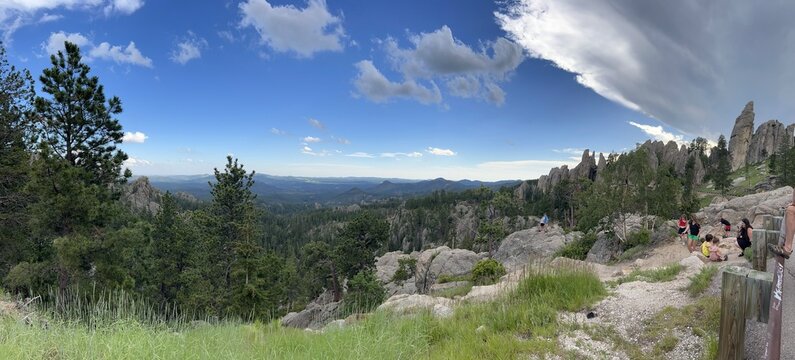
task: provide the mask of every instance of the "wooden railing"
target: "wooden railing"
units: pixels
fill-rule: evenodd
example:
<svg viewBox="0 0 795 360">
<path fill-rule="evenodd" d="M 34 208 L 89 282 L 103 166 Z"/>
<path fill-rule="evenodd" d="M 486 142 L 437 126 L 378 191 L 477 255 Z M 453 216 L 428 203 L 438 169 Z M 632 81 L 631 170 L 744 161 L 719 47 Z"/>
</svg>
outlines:
<svg viewBox="0 0 795 360">
<path fill-rule="evenodd" d="M 781 336 L 781 309 L 784 263 L 784 259 L 776 255 L 776 265 L 773 273 L 766 273 L 768 252 L 767 243 L 778 243 L 783 216 L 767 216 L 763 216 L 763 229 L 753 229 L 752 236 L 753 256 L 752 260 L 753 270 L 736 266 L 728 266 L 723 272 L 721 298 L 721 314 L 719 336 L 718 359 L 744 359 L 745 333 L 746 318 L 769 324 L 766 338 L 765 359 L 772 360 L 780 360 Z"/>
</svg>

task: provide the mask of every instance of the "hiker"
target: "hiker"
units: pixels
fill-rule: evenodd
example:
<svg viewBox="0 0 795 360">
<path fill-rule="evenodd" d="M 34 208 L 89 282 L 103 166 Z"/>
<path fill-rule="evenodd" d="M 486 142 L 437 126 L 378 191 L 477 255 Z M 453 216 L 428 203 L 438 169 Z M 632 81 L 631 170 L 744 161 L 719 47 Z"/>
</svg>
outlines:
<svg viewBox="0 0 795 360">
<path fill-rule="evenodd" d="M 727 261 L 728 259 L 728 255 L 721 255 L 719 245 L 720 240 L 716 237 L 714 237 L 709 233 L 705 238 L 705 242 L 703 243 L 709 244 L 709 257 L 710 261 L 716 262 Z"/>
<path fill-rule="evenodd" d="M 544 213 L 540 221 L 540 227 L 538 231 L 541 232 L 541 231 L 546 232 L 546 230 L 545 225 L 549 222 L 549 218 L 546 213 Z"/>
<path fill-rule="evenodd" d="M 740 248 L 741 252 L 740 251 L 739 257 L 744 256 L 744 250 L 752 245 L 750 238 L 750 235 L 753 228 L 747 218 L 743 218 L 740 226 L 739 233 L 737 239 L 737 244 Z"/>
<path fill-rule="evenodd" d="M 696 244 L 699 240 L 700 225 L 698 221 L 695 217 L 692 217 L 688 225 L 688 240 L 687 244 L 689 252 L 696 251 Z"/>
<path fill-rule="evenodd" d="M 684 214 L 682 214 L 679 219 L 678 222 L 678 232 L 680 239 L 684 244 L 687 230 L 687 221 Z"/>
<path fill-rule="evenodd" d="M 780 230 L 779 240 L 777 245 L 772 244 L 768 244 L 768 249 L 775 254 L 788 259 L 792 253 L 792 247 L 793 239 L 795 236 L 795 190 L 793 193 L 793 200 L 787 207 L 785 211 L 784 221 L 782 221 L 782 227 Z"/>
<path fill-rule="evenodd" d="M 727 237 L 731 230 L 731 223 L 722 216 L 721 217 L 719 221 L 720 223 L 723 227 L 724 232 L 722 237 Z"/>
</svg>

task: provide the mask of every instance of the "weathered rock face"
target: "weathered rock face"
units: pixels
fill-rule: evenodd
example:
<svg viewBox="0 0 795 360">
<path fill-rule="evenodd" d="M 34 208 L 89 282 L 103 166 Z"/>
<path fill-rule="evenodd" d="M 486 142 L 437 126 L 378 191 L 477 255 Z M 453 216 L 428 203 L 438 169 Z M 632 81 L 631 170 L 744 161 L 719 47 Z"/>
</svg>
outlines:
<svg viewBox="0 0 795 360">
<path fill-rule="evenodd" d="M 742 218 L 748 218 L 752 225 L 757 226 L 761 224 L 761 215 L 773 215 L 778 216 L 781 208 L 789 204 L 792 200 L 793 188 L 787 186 L 771 191 L 739 197 L 726 201 L 714 202 L 700 211 L 695 216 L 702 220 L 702 225 L 709 224 L 716 225 L 721 216 L 733 224 L 739 224 Z"/>
<path fill-rule="evenodd" d="M 523 181 L 514 191 L 514 198 L 519 201 L 524 201 L 527 197 L 531 189 L 529 182 L 525 181 Z"/>
<path fill-rule="evenodd" d="M 388 299 L 378 307 L 378 310 L 388 310 L 399 314 L 403 314 L 415 312 L 423 310 L 431 310 L 433 314 L 440 317 L 444 317 L 452 314 L 451 308 L 455 304 L 452 300 L 445 298 L 414 294 L 412 295 L 403 294 L 393 296 Z"/>
<path fill-rule="evenodd" d="M 762 161 L 766 159 L 771 155 L 777 152 L 783 143 L 789 144 L 792 140 L 792 134 L 788 138 L 787 130 L 784 125 L 777 120 L 771 120 L 760 125 L 751 139 L 746 160 L 748 164 L 754 164 Z"/>
<path fill-rule="evenodd" d="M 738 169 L 746 165 L 748 152 L 751 142 L 752 135 L 754 128 L 754 117 L 753 100 L 747 103 L 742 112 L 737 118 L 729 141 L 728 149 L 730 154 L 732 171 Z"/>
<path fill-rule="evenodd" d="M 599 159 L 597 165 L 596 180 L 600 180 L 601 176 L 602 173 L 606 167 L 606 160 L 603 154 L 601 152 L 599 155 Z"/>
<path fill-rule="evenodd" d="M 384 285 L 388 296 L 392 296 L 398 294 L 413 294 L 417 292 L 415 275 L 416 269 L 414 274 L 408 274 L 411 276 L 407 279 L 402 281 L 393 281 L 393 277 L 395 273 L 399 268 L 399 259 L 416 259 L 420 254 L 416 252 L 409 254 L 404 254 L 401 250 L 387 253 L 376 259 L 376 276 Z"/>
<path fill-rule="evenodd" d="M 570 171 L 569 176 L 571 179 L 586 178 L 594 181 L 596 174 L 596 162 L 593 154 L 591 154 L 587 149 L 582 153 L 581 161 L 575 168 Z"/>
<path fill-rule="evenodd" d="M 158 212 L 160 208 L 160 203 L 162 195 L 160 191 L 151 186 L 148 178 L 144 176 L 138 178 L 134 181 L 124 186 L 122 201 L 135 210 L 147 212 L 153 214 Z"/>
<path fill-rule="evenodd" d="M 546 232 L 541 232 L 535 227 L 530 229 L 522 230 L 512 233 L 503 240 L 494 255 L 494 259 L 499 261 L 509 270 L 515 269 L 525 265 L 536 259 L 546 258 L 550 257 L 567 242 L 567 236 L 560 227 L 551 226 Z M 569 241 L 577 234 L 570 234 Z"/>
<path fill-rule="evenodd" d="M 617 257 L 620 252 L 620 245 L 618 239 L 608 235 L 604 232 L 597 233 L 597 240 L 587 254 L 586 261 L 592 263 L 603 264 L 608 262 Z"/>
<path fill-rule="evenodd" d="M 415 281 L 418 292 L 423 294 L 427 293 L 439 277 L 443 275 L 454 277 L 465 276 L 470 274 L 475 264 L 484 257 L 469 250 L 461 249 L 451 249 L 445 245 L 439 248 L 426 250 L 419 254 L 417 263 L 417 267 Z"/>
<path fill-rule="evenodd" d="M 339 308 L 342 302 L 334 302 L 332 291 L 326 291 L 317 298 L 308 304 L 305 309 L 300 312 L 291 312 L 284 316 L 281 321 L 282 326 L 304 329 L 308 328 L 317 330 L 322 328 L 337 317 L 339 313 Z"/>
</svg>

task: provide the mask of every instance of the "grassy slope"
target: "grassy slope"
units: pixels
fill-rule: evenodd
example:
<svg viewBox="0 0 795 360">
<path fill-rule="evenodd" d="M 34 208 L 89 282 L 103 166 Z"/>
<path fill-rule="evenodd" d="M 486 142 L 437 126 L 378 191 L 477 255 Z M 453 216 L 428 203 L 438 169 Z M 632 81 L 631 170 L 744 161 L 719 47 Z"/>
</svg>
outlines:
<svg viewBox="0 0 795 360">
<path fill-rule="evenodd" d="M 401 317 L 379 311 L 356 325 L 320 333 L 282 328 L 277 323 L 263 324 L 249 324 L 229 323 L 177 330 L 173 324 L 143 325 L 133 320 L 119 319 L 106 322 L 93 329 L 81 324 L 51 320 L 47 326 L 29 326 L 12 317 L 0 318 L 0 353 L 7 359 L 45 358 L 50 359 L 138 359 L 147 358 L 170 359 L 243 359 L 268 358 L 291 359 L 456 359 L 511 358 L 533 354 L 562 353 L 555 339 L 558 330 L 557 313 L 562 310 L 578 311 L 606 296 L 606 290 L 595 275 L 579 270 L 556 270 L 533 274 L 522 281 L 516 291 L 493 303 L 481 304 L 465 304 L 457 308 L 454 315 L 447 319 L 435 319 L 427 313 Z"/>
</svg>

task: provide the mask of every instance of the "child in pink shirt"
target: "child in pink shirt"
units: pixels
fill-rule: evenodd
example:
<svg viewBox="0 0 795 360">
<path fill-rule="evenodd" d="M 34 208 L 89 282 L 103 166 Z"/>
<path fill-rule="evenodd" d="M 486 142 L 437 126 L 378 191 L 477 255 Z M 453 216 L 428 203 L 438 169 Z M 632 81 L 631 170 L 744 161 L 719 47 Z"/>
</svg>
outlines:
<svg viewBox="0 0 795 360">
<path fill-rule="evenodd" d="M 712 242 L 711 246 L 709 248 L 710 254 L 709 258 L 711 261 L 718 262 L 725 261 L 728 259 L 728 255 L 722 256 L 721 257 L 719 246 L 719 239 L 718 237 L 714 237 L 711 242 Z"/>
</svg>

